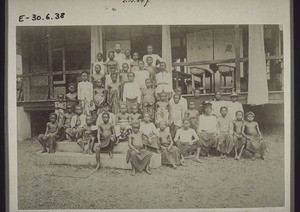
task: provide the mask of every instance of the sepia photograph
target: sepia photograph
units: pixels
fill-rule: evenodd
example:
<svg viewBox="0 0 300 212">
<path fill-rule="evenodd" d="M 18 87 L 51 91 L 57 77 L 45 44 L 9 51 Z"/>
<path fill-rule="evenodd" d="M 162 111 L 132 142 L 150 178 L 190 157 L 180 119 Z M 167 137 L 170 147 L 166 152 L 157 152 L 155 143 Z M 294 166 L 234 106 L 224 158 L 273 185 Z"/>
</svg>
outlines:
<svg viewBox="0 0 300 212">
<path fill-rule="evenodd" d="M 15 31 L 16 59 L 16 122 L 17 152 L 17 202 L 19 210 L 82 209 L 201 209 L 224 208 L 265 208 L 286 206 L 286 163 L 289 157 L 285 151 L 291 140 L 285 140 L 286 114 L 286 105 L 285 80 L 286 72 L 291 70 L 285 70 L 284 39 L 285 34 L 283 24 L 260 23 L 262 24 L 241 24 L 101 25 L 17 26 Z"/>
</svg>

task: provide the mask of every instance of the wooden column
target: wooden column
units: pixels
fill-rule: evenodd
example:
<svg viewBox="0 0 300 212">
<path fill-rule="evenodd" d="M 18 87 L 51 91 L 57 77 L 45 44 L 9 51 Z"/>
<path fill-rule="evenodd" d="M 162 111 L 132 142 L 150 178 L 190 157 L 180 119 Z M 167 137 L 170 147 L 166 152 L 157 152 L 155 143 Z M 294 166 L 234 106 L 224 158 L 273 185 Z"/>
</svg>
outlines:
<svg viewBox="0 0 300 212">
<path fill-rule="evenodd" d="M 235 75 L 233 72 L 233 77 L 235 77 L 235 84 L 236 92 L 240 92 L 240 86 L 241 88 L 240 81 L 240 38 L 240 29 L 239 25 L 235 25 L 234 27 L 234 31 L 235 49 L 235 68 L 236 66 Z"/>
<path fill-rule="evenodd" d="M 54 97 L 54 91 L 53 82 L 53 78 L 52 71 L 53 73 L 52 60 L 52 54 L 51 37 L 51 30 L 48 26 L 47 31 L 47 42 L 48 58 L 48 74 L 49 72 L 48 81 L 49 94 L 48 98 L 51 99 L 55 98 Z"/>
</svg>

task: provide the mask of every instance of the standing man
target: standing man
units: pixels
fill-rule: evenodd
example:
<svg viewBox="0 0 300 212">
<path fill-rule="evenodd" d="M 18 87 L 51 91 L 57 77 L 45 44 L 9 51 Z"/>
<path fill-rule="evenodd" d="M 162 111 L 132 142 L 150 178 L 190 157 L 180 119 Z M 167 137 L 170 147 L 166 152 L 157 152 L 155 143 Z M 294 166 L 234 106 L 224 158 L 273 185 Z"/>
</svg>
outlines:
<svg viewBox="0 0 300 212">
<path fill-rule="evenodd" d="M 147 64 L 147 57 L 150 57 L 148 56 L 152 57 L 153 60 L 152 65 L 152 66 L 156 67 L 160 62 L 162 62 L 162 58 L 158 55 L 157 54 L 153 54 L 153 45 L 149 44 L 148 46 L 147 44 L 147 54 L 143 56 L 144 65 L 145 64 Z M 157 63 L 158 60 L 158 64 Z"/>
</svg>

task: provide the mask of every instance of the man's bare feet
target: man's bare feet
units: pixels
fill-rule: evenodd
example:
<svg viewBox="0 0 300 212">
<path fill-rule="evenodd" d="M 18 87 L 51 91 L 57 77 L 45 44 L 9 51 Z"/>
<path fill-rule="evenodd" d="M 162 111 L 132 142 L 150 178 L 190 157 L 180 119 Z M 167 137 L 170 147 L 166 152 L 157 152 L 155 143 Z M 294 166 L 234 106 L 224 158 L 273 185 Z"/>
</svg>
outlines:
<svg viewBox="0 0 300 212">
<path fill-rule="evenodd" d="M 41 150 L 40 153 L 46 153 L 47 151 L 46 147 L 45 149 Z"/>
<path fill-rule="evenodd" d="M 227 158 L 226 157 L 225 155 L 221 154 L 220 158 L 223 159 Z"/>
<path fill-rule="evenodd" d="M 112 159 L 114 157 L 113 153 L 109 153 L 110 158 Z"/>
<path fill-rule="evenodd" d="M 199 157 L 195 157 L 197 162 L 200 163 L 201 163 L 201 161 Z"/>
<path fill-rule="evenodd" d="M 174 170 L 178 168 L 177 167 L 175 164 L 172 164 L 172 167 Z"/>
<path fill-rule="evenodd" d="M 134 168 L 133 167 L 131 174 L 133 176 L 135 176 L 136 173 Z"/>
<path fill-rule="evenodd" d="M 101 167 L 101 165 L 99 164 L 98 163 L 95 169 L 97 172 Z"/>
<path fill-rule="evenodd" d="M 146 167 L 145 172 L 149 175 L 153 174 L 149 171 L 149 169 L 148 170 Z"/>
<path fill-rule="evenodd" d="M 185 161 L 184 160 L 180 160 L 180 164 L 184 167 L 186 167 Z"/>
</svg>

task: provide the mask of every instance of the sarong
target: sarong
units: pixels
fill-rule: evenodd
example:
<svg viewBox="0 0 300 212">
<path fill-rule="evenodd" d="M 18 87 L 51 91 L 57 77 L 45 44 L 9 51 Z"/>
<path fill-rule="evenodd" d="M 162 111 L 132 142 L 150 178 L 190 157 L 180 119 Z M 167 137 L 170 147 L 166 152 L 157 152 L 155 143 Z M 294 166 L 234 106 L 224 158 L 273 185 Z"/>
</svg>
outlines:
<svg viewBox="0 0 300 212">
<path fill-rule="evenodd" d="M 170 133 L 173 139 L 174 139 L 175 136 L 178 129 L 179 129 L 182 127 L 175 125 L 173 122 L 170 127 Z"/>
<path fill-rule="evenodd" d="M 234 135 L 233 137 L 234 147 L 238 149 L 242 148 L 242 146 L 246 144 L 246 138 L 244 137 L 238 138 L 238 137 Z"/>
<path fill-rule="evenodd" d="M 131 99 L 126 98 L 126 102 L 127 108 L 128 113 L 132 113 L 132 110 L 131 109 L 133 105 L 137 105 L 137 98 Z"/>
<path fill-rule="evenodd" d="M 218 146 L 217 144 L 217 149 L 220 153 L 225 154 L 230 154 L 230 153 L 232 150 L 234 145 L 233 144 L 233 137 L 231 135 L 227 134 L 220 134 L 219 136 L 218 134 L 217 140 Z"/>
<path fill-rule="evenodd" d="M 148 135 L 148 137 L 147 136 L 143 136 L 144 145 L 151 148 L 158 150 L 160 148 L 158 142 L 158 138 L 157 136 L 153 134 L 154 135 Z M 147 138 L 149 137 L 149 139 Z"/>
<path fill-rule="evenodd" d="M 180 153 L 179 149 L 175 146 L 172 146 L 170 150 L 171 151 L 163 150 L 163 152 L 161 154 L 161 159 L 162 159 L 161 163 L 164 165 L 174 165 L 172 164 L 179 165 L 180 163 Z"/>
<path fill-rule="evenodd" d="M 119 105 L 120 107 L 119 103 L 120 105 L 119 92 L 116 90 L 112 91 L 110 94 L 110 99 L 109 97 L 110 102 L 108 102 L 111 107 L 112 113 L 117 114 L 119 113 Z"/>
<path fill-rule="evenodd" d="M 208 133 L 204 131 L 201 131 L 199 135 L 199 139 L 201 144 L 201 154 L 203 155 L 207 155 L 212 147 L 216 148 L 217 144 L 215 137 L 214 138 L 213 133 Z"/>
<path fill-rule="evenodd" d="M 51 152 L 55 152 L 56 144 L 57 138 L 58 140 L 57 133 L 50 133 L 46 135 L 45 134 L 41 134 L 38 136 L 38 140 L 43 147 L 44 148 L 50 148 L 48 149 L 53 151 Z"/>
<path fill-rule="evenodd" d="M 145 149 L 139 149 L 140 153 L 141 154 L 137 154 L 133 149 L 129 149 L 127 153 L 126 159 L 127 163 L 131 162 L 132 166 L 138 171 L 143 171 L 150 162 L 151 156 L 152 158 L 152 153 L 149 151 Z"/>
<path fill-rule="evenodd" d="M 150 117 L 150 120 L 153 121 L 155 117 L 155 105 L 150 105 L 148 104 L 147 106 L 143 106 L 143 113 L 148 113 Z"/>
<path fill-rule="evenodd" d="M 253 153 L 258 154 L 262 156 L 266 153 L 266 142 L 264 141 L 262 141 L 258 138 L 260 137 L 252 137 L 252 139 L 251 140 L 247 139 L 246 149 Z"/>
<path fill-rule="evenodd" d="M 186 156 L 190 155 L 190 153 L 200 147 L 201 147 L 201 143 L 198 139 L 197 141 L 195 141 L 191 144 L 187 142 L 177 141 L 176 144 L 178 148 L 181 155 Z"/>
</svg>

